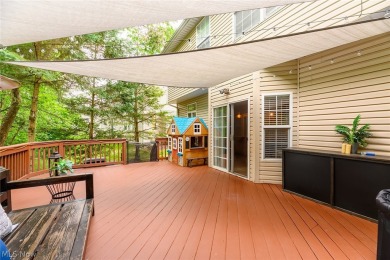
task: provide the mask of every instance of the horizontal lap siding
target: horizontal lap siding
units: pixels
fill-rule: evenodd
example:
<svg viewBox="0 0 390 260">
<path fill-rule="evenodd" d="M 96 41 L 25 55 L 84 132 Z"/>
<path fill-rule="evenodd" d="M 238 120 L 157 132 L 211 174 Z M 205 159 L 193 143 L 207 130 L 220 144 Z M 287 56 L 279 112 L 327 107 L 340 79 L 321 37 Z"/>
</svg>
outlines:
<svg viewBox="0 0 390 260">
<path fill-rule="evenodd" d="M 179 39 L 183 41 L 179 45 L 175 50 L 174 52 L 179 52 L 192 50 L 196 49 L 196 28 L 195 28 L 187 35 L 186 39 Z M 169 104 L 174 103 L 177 99 L 190 93 L 197 90 L 196 88 L 185 88 L 185 86 L 181 87 L 169 87 L 168 90 L 168 102 Z M 190 39 L 190 41 L 187 40 Z"/>
<path fill-rule="evenodd" d="M 249 179 L 254 181 L 256 177 L 255 166 L 255 156 L 254 158 L 255 151 L 253 113 L 254 96 L 253 95 L 253 88 L 254 84 L 253 75 L 252 73 L 231 80 L 210 89 L 209 94 L 210 101 L 209 102 L 209 118 L 210 126 L 209 133 L 213 132 L 212 125 L 212 109 L 219 106 L 226 105 L 229 103 L 233 103 L 246 100 L 249 102 L 249 112 L 248 110 L 249 118 L 249 170 Z M 230 94 L 228 95 L 222 94 L 218 91 L 225 88 L 229 88 Z M 209 149 L 209 158 L 213 158 L 213 149 Z M 210 139 L 210 144 L 212 144 L 213 140 L 211 133 Z M 210 164 L 212 166 L 212 160 Z"/>
<path fill-rule="evenodd" d="M 268 160 L 262 159 L 263 131 L 261 123 L 262 121 L 262 95 L 269 93 L 276 93 L 274 94 L 285 92 L 291 93 L 293 98 L 293 115 L 292 142 L 293 146 L 297 146 L 298 140 L 297 128 L 298 124 L 298 102 L 297 79 L 297 61 L 292 61 L 280 65 L 265 69 L 260 71 L 259 75 L 260 79 L 257 87 L 260 89 L 260 93 L 256 98 L 260 105 L 259 106 L 260 110 L 255 113 L 259 118 L 260 130 L 259 135 L 260 135 L 258 144 L 259 148 L 258 161 L 258 173 L 257 182 L 266 183 L 281 183 L 282 179 L 282 171 L 281 160 Z"/>
<path fill-rule="evenodd" d="M 334 129 L 336 124 L 350 125 L 354 117 L 360 114 L 362 124 L 370 124 L 374 136 L 368 140 L 367 150 L 374 151 L 379 155 L 390 156 L 390 51 L 390 33 L 338 48 L 305 58 L 300 61 L 300 79 L 299 146 L 303 148 L 310 148 L 334 151 L 340 151 L 341 137 L 335 133 Z M 333 65 L 329 61 L 335 56 Z M 356 55 L 360 49 L 361 56 Z M 312 69 L 307 69 L 310 64 Z"/>
<path fill-rule="evenodd" d="M 371 13 L 389 7 L 389 2 L 385 0 L 364 0 L 362 7 L 360 6 L 361 1 L 351 0 L 334 1 L 317 1 L 293 4 L 284 6 L 276 10 L 265 20 L 253 28 L 242 37 L 239 37 L 235 42 L 245 42 L 247 41 L 261 39 L 307 31 L 308 29 L 307 23 L 310 23 L 310 30 L 325 28 L 331 26 L 346 24 L 345 17 L 348 17 L 347 22 L 352 22 L 361 18 L 360 14 L 363 8 L 363 14 Z"/>
<path fill-rule="evenodd" d="M 232 33 L 233 27 L 233 14 L 231 13 L 227 13 L 229 14 L 215 15 L 210 17 L 210 26 L 211 44 L 212 47 L 224 45 L 231 44 L 233 39 Z"/>
<path fill-rule="evenodd" d="M 196 103 L 197 107 L 197 116 L 205 120 L 206 123 L 209 128 L 208 108 L 208 94 L 204 94 L 204 95 L 199 96 L 185 101 L 178 104 L 179 108 L 179 117 L 187 117 L 187 106 L 191 104 Z"/>
<path fill-rule="evenodd" d="M 250 156 L 249 160 L 250 180 L 258 182 L 281 183 L 281 162 L 262 160 L 261 94 L 269 92 L 275 93 L 289 91 L 293 93 L 293 146 L 334 150 L 339 150 L 340 138 L 334 134 L 334 124 L 348 124 L 357 113 L 361 113 L 364 123 L 371 123 L 375 137 L 369 140 L 370 144 L 368 148 L 384 155 L 390 154 L 389 96 L 389 54 L 385 52 L 390 46 L 381 46 L 381 42 L 390 42 L 388 38 L 379 37 L 373 40 L 364 41 L 307 57 L 252 73 L 233 79 L 210 89 L 208 99 L 208 123 L 212 132 L 212 107 L 249 98 L 250 108 Z M 267 19 L 255 27 L 252 31 L 237 39 L 233 35 L 233 14 L 214 15 L 210 17 L 211 46 L 219 46 L 235 42 L 241 42 L 307 31 L 307 23 L 310 22 L 310 29 L 317 29 L 344 24 L 358 19 L 361 11 L 360 1 L 351 0 L 349 1 L 316 1 L 289 5 L 279 8 Z M 370 0 L 363 0 L 363 15 L 389 7 L 388 1 Z M 182 42 L 175 51 L 196 50 L 196 33 L 195 28 L 186 38 L 191 40 Z M 174 100 L 193 91 L 192 89 L 170 89 L 169 99 Z M 350 50 L 357 51 L 360 47 L 363 51 L 360 57 L 347 57 Z M 218 90 L 229 87 L 230 95 L 220 95 Z M 344 54 L 346 55 L 336 59 L 332 65 L 323 61 Z M 320 65 L 312 65 L 312 71 L 305 71 L 310 64 L 316 64 L 320 61 Z M 300 64 L 300 74 L 298 83 L 298 61 Z M 179 107 L 187 105 L 187 101 L 179 104 Z M 209 158 L 212 158 L 212 149 L 209 149 Z M 212 134 L 210 135 L 210 146 L 212 143 Z M 348 20 L 343 19 L 348 15 Z"/>
</svg>

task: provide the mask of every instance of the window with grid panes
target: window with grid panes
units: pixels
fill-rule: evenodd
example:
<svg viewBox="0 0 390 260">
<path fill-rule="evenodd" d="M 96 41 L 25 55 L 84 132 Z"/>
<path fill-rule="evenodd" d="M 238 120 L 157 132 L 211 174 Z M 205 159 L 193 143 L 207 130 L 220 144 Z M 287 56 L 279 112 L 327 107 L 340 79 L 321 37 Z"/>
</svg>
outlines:
<svg viewBox="0 0 390 260">
<path fill-rule="evenodd" d="M 234 23 L 235 37 L 237 38 L 242 37 L 243 33 L 247 32 L 253 28 L 255 26 L 266 19 L 268 17 L 278 8 L 276 7 L 270 7 L 268 8 L 263 8 L 259 9 L 242 11 L 234 13 Z"/>
<path fill-rule="evenodd" d="M 178 152 L 181 153 L 183 152 L 183 139 L 184 138 L 180 137 L 178 139 Z"/>
<path fill-rule="evenodd" d="M 187 116 L 188 118 L 195 117 L 196 117 L 197 113 L 196 112 L 197 108 L 197 104 L 195 103 L 191 104 L 190 103 L 187 107 Z"/>
<path fill-rule="evenodd" d="M 173 138 L 172 143 L 173 149 L 176 150 L 177 148 L 177 139 L 175 138 Z"/>
<path fill-rule="evenodd" d="M 172 124 L 171 127 L 171 132 L 174 133 L 176 132 L 176 125 Z"/>
<path fill-rule="evenodd" d="M 290 110 L 291 94 L 280 94 L 278 95 L 265 95 L 263 101 L 263 143 L 263 159 L 278 159 L 282 158 L 282 149 L 289 147 L 290 142 L 291 120 L 291 116 L 292 114 Z"/>
<path fill-rule="evenodd" d="M 194 134 L 201 134 L 201 124 L 199 123 L 195 123 L 194 126 Z"/>
<path fill-rule="evenodd" d="M 204 19 L 197 25 L 196 30 L 196 43 L 197 49 L 207 48 L 210 47 L 210 32 L 209 21 L 209 17 L 204 17 Z"/>
</svg>

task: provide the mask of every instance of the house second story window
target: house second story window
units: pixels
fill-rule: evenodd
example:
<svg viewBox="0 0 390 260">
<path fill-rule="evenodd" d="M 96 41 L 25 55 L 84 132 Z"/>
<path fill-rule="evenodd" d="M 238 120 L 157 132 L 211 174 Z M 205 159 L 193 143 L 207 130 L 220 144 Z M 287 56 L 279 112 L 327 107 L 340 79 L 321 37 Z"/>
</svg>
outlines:
<svg viewBox="0 0 390 260">
<path fill-rule="evenodd" d="M 236 12 L 234 14 L 234 20 L 235 38 L 239 38 L 240 37 L 245 33 L 252 29 L 255 26 L 266 19 L 269 16 L 278 8 L 276 7 L 270 7 L 268 8 L 263 8 L 259 9 L 251 10 Z"/>
<path fill-rule="evenodd" d="M 210 32 L 209 21 L 209 17 L 204 17 L 202 21 L 197 25 L 196 30 L 196 43 L 197 49 L 207 48 L 210 47 Z"/>
<path fill-rule="evenodd" d="M 194 126 L 194 134 L 201 134 L 201 124 L 199 123 L 195 123 Z"/>
<path fill-rule="evenodd" d="M 292 130 L 291 115 L 292 117 L 291 105 L 292 99 L 291 94 L 284 94 L 268 95 L 268 94 L 263 96 L 263 159 L 280 159 L 282 156 L 282 149 L 290 146 L 290 135 Z"/>
<path fill-rule="evenodd" d="M 176 125 L 172 124 L 171 127 L 171 131 L 172 133 L 176 133 Z"/>
<path fill-rule="evenodd" d="M 187 117 L 189 118 L 198 116 L 197 115 L 196 111 L 197 109 L 197 104 L 195 103 L 191 103 L 193 104 L 189 104 L 187 107 Z"/>
</svg>

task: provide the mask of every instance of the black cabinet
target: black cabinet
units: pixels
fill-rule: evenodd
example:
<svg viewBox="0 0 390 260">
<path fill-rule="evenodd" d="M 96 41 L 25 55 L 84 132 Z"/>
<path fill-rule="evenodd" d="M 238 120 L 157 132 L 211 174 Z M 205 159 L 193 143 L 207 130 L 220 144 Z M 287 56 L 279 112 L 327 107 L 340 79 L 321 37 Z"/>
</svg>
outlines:
<svg viewBox="0 0 390 260">
<path fill-rule="evenodd" d="M 375 199 L 380 190 L 390 188 L 390 158 L 384 157 L 372 157 L 357 155 L 347 155 L 314 150 L 310 150 L 294 148 L 290 148 L 283 151 L 283 189 L 289 191 L 317 200 L 335 207 L 373 219 L 378 219 L 378 214 L 375 202 Z"/>
</svg>

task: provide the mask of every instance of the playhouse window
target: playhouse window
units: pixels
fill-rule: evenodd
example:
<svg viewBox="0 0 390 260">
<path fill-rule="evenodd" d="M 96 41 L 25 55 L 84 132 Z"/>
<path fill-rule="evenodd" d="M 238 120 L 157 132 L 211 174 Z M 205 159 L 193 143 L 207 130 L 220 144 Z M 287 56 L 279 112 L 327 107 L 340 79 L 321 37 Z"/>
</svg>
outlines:
<svg viewBox="0 0 390 260">
<path fill-rule="evenodd" d="M 191 138 L 190 145 L 192 146 L 190 147 L 191 149 L 196 148 L 201 148 L 205 147 L 203 145 L 204 141 L 203 143 L 203 137 L 194 137 L 196 136 L 192 137 Z"/>
<path fill-rule="evenodd" d="M 171 132 L 174 133 L 176 132 L 176 127 L 173 123 L 171 126 Z"/>
<path fill-rule="evenodd" d="M 168 149 L 171 150 L 172 150 L 172 137 L 168 137 Z"/>
<path fill-rule="evenodd" d="M 201 134 L 201 124 L 197 123 L 195 123 L 194 126 L 194 134 Z"/>
<path fill-rule="evenodd" d="M 180 137 L 178 139 L 178 152 L 181 153 L 183 152 L 183 139 L 184 138 Z"/>
<path fill-rule="evenodd" d="M 173 140 L 172 144 L 173 142 L 173 149 L 177 149 L 177 139 L 175 138 L 173 138 L 172 142 Z"/>
</svg>

